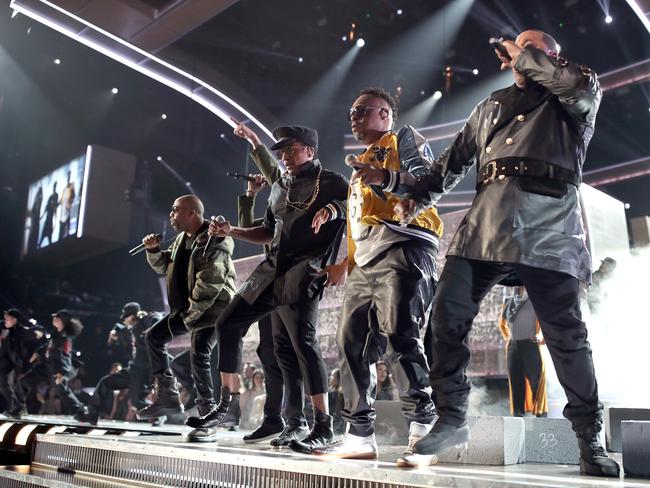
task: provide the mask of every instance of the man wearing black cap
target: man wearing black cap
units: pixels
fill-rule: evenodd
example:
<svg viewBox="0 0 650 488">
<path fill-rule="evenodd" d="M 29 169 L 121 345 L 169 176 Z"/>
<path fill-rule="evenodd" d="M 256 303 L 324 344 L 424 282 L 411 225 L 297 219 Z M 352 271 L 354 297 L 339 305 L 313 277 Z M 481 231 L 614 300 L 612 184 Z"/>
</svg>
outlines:
<svg viewBox="0 0 650 488">
<path fill-rule="evenodd" d="M 318 136 L 316 131 L 307 127 L 294 126 L 275 129 L 274 135 L 278 141 L 271 149 L 276 151 L 287 171 L 272 187 L 266 214 L 262 225 L 248 228 L 233 227 L 227 222 L 223 224 L 211 223 L 210 234 L 239 238 L 258 244 L 271 244 L 266 258 L 253 272 L 217 322 L 220 334 L 220 368 L 224 390 L 221 402 L 213 417 L 206 419 L 204 426 L 215 425 L 225 414 L 230 395 L 236 388 L 237 369 L 241 363 L 241 351 L 242 337 L 252 323 L 276 310 L 282 321 L 271 320 L 278 361 L 283 370 L 291 366 L 291 358 L 296 354 L 306 390 L 314 406 L 315 425 L 302 442 L 309 450 L 331 441 L 333 436 L 332 419 L 328 414 L 327 397 L 327 376 L 316 336 L 316 324 L 318 317 L 318 301 L 327 277 L 321 272 L 332 255 L 344 227 L 348 181 L 341 175 L 322 168 L 317 156 Z M 322 226 L 320 234 L 314 235 L 312 228 L 313 217 L 319 209 L 326 206 L 335 218 Z M 286 332 L 289 336 L 293 349 L 275 338 Z M 259 157 L 272 158 L 268 150 L 262 148 Z M 294 430 L 294 439 L 303 435 L 299 430 Z"/>
<path fill-rule="evenodd" d="M 145 342 L 145 333 L 151 326 L 163 317 L 158 311 L 149 313 L 142 310 L 140 304 L 136 302 L 130 302 L 124 305 L 120 318 L 128 330 L 128 335 L 131 339 L 131 345 L 133 349 L 132 358 L 126 367 L 115 373 L 102 377 L 98 383 L 86 409 L 76 416 L 77 420 L 96 424 L 101 414 L 110 414 L 113 404 L 113 391 L 128 388 L 131 407 L 139 410 L 147 406 L 145 399 L 151 388 L 151 370 Z M 109 337 L 116 333 L 114 328 Z"/>
<path fill-rule="evenodd" d="M 21 409 L 15 402 L 13 387 L 9 383 L 9 375 L 13 370 L 14 382 L 28 369 L 35 356 L 47 346 L 44 330 L 39 326 L 32 326 L 20 311 L 16 309 L 10 309 L 4 312 L 4 325 L 0 333 L 0 401 L 2 401 L 2 409 L 11 416 L 18 416 Z"/>
</svg>

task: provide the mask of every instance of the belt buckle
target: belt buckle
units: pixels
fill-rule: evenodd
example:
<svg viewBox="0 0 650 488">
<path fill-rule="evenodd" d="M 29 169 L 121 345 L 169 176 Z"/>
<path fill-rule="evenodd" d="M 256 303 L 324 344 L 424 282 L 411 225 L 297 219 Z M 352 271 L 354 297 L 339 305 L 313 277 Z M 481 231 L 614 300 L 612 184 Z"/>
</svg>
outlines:
<svg viewBox="0 0 650 488">
<path fill-rule="evenodd" d="M 487 171 L 486 176 L 483 181 L 484 184 L 489 184 L 493 182 L 496 178 L 497 176 L 497 165 L 496 161 L 491 161 L 486 165 Z"/>
</svg>

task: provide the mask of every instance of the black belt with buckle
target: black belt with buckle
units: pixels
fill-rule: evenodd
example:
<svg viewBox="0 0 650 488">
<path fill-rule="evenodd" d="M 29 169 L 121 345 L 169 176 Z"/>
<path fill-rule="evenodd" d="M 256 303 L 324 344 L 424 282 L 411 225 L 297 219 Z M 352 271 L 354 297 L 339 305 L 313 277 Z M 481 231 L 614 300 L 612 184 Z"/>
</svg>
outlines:
<svg viewBox="0 0 650 488">
<path fill-rule="evenodd" d="M 580 178 L 575 172 L 551 163 L 544 161 L 526 157 L 520 158 L 512 157 L 508 157 L 491 161 L 480 169 L 478 173 L 478 180 L 477 185 L 482 183 L 489 184 L 497 180 L 502 180 L 509 176 L 530 177 L 541 178 L 569 183 L 577 187 L 580 185 Z"/>
</svg>

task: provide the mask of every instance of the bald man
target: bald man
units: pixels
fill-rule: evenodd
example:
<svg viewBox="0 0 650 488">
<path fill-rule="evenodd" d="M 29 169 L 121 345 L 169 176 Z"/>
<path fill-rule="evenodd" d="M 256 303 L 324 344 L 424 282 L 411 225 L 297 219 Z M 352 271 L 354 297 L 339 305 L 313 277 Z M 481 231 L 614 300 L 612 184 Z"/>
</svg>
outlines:
<svg viewBox="0 0 650 488">
<path fill-rule="evenodd" d="M 466 371 L 470 358 L 467 338 L 483 297 L 497 282 L 525 286 L 537 316 L 560 381 L 569 400 L 563 413 L 571 422 L 580 443 L 580 473 L 603 476 L 619 476 L 618 464 L 608 458 L 599 438 L 602 422 L 602 405 L 599 401 L 593 362 L 585 324 L 581 317 L 579 296 L 580 284 L 591 280 L 591 260 L 586 245 L 578 192 L 586 150 L 594 131 L 595 120 L 602 94 L 596 75 L 589 69 L 558 57 L 559 46 L 550 35 L 535 29 L 520 33 L 515 41 L 503 41 L 508 57 L 496 52 L 503 70 L 512 70 L 515 84 L 491 94 L 477 106 L 451 144 L 435 161 L 428 174 L 417 180 L 400 177 L 402 193 L 408 197 L 396 206 L 396 214 L 407 223 L 419 208 L 430 206 L 457 184 L 473 165 L 477 165 L 477 195 L 450 244 L 434 304 L 432 323 L 433 350 L 430 374 L 440 417 L 433 429 L 415 445 L 414 463 L 431 462 L 440 451 L 469 441 L 470 434 L 466 419 L 470 386 Z"/>
<path fill-rule="evenodd" d="M 212 378 L 210 372 L 210 357 L 217 338 L 215 324 L 221 312 L 230 301 L 236 291 L 234 285 L 235 272 L 231 257 L 235 242 L 229 237 L 213 237 L 209 251 L 205 252 L 208 239 L 208 222 L 203 218 L 204 206 L 200 199 L 193 195 L 186 195 L 175 199 L 169 215 L 171 226 L 179 233 L 169 249 L 163 251 L 160 247 L 160 239 L 151 233 L 143 239 L 148 263 L 155 272 L 167 277 L 168 296 L 170 312 L 150 328 L 145 337 L 149 357 L 156 387 L 156 401 L 151 405 L 138 411 L 138 419 L 149 419 L 182 412 L 183 408 L 176 382 L 168 360 L 167 347 L 174 337 L 191 332 L 190 351 L 191 370 L 198 396 L 198 413 L 200 417 L 206 416 L 216 408 Z M 212 433 L 202 430 L 191 432 L 189 441 L 206 441 Z"/>
</svg>

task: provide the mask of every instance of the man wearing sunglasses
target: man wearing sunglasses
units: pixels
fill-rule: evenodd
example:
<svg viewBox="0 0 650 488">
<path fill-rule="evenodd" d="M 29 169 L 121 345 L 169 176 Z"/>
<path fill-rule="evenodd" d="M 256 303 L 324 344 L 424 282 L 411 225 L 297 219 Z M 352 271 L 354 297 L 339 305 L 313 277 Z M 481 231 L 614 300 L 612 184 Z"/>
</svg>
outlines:
<svg viewBox="0 0 650 488">
<path fill-rule="evenodd" d="M 401 226 L 393 209 L 399 199 L 393 195 L 400 183 L 400 174 L 418 176 L 428 172 L 433 159 L 430 147 L 422 136 L 409 125 L 393 132 L 397 109 L 396 100 L 381 87 L 363 90 L 353 104 L 349 114 L 352 134 L 367 147 L 359 156 L 346 158 L 356 169 L 351 181 L 348 203 L 348 256 L 341 263 L 328 267 L 330 283 L 342 282 L 349 269 L 337 338 L 342 358 L 340 370 L 344 401 L 343 418 L 349 425 L 348 431 L 341 441 L 319 450 L 315 454 L 338 458 L 377 459 L 378 450 L 374 434 L 374 392 L 376 384 L 375 363 L 387 353 L 409 426 L 409 453 L 412 445 L 429 431 L 435 417 L 428 375 L 429 369 L 421 334 L 427 327 L 430 308 L 436 284 L 436 258 L 442 223 L 435 208 L 424 209 L 414 219 L 411 225 Z M 332 217 L 324 210 L 315 216 L 316 227 Z"/>
<path fill-rule="evenodd" d="M 296 355 L 306 393 L 310 395 L 314 410 L 314 426 L 308 434 L 300 429 L 293 429 L 291 447 L 300 439 L 300 449 L 306 452 L 329 443 L 333 439 L 332 418 L 328 413 L 327 394 L 327 376 L 317 337 L 318 304 L 326 279 L 322 271 L 334 252 L 344 228 L 346 212 L 347 179 L 341 175 L 323 168 L 317 156 L 318 134 L 314 129 L 297 126 L 277 128 L 272 135 L 279 141 L 271 147 L 286 168 L 286 173 L 272 185 L 269 203 L 262 225 L 245 228 L 212 222 L 209 233 L 219 236 L 229 236 L 258 244 L 270 244 L 266 259 L 253 271 L 217 323 L 220 336 L 220 369 L 225 393 L 215 414 L 205 419 L 203 426 L 208 428 L 218 423 L 228 409 L 229 393 L 234 393 L 237 386 L 237 371 L 241 361 L 242 338 L 252 323 L 276 311 L 271 317 L 275 350 L 279 365 L 285 371 L 294 364 Z M 317 211 L 324 207 L 328 209 L 331 221 L 323 226 L 316 236 L 312 231 L 312 222 Z M 255 157 L 273 158 L 268 149 L 259 148 Z M 258 166 L 272 166 L 270 160 L 263 164 L 257 161 Z M 285 335 L 289 336 L 290 342 L 282 340 Z"/>
<path fill-rule="evenodd" d="M 524 285 L 541 325 L 541 329 L 568 401 L 564 411 L 578 437 L 581 474 L 619 477 L 618 464 L 609 458 L 599 439 L 602 422 L 602 412 L 587 331 L 580 312 L 580 281 L 591 281 L 591 259 L 586 246 L 578 190 L 587 147 L 594 131 L 595 120 L 602 94 L 596 75 L 590 69 L 557 57 L 558 46 L 550 35 L 535 29 L 520 33 L 515 41 L 503 41 L 508 57 L 496 51 L 502 69 L 512 70 L 515 84 L 493 93 L 478 105 L 451 144 L 437 159 L 429 174 L 404 186 L 409 197 L 397 206 L 397 213 L 407 221 L 420 208 L 435 202 L 457 184 L 473 165 L 477 165 L 477 194 L 448 249 L 448 257 L 440 282 L 433 312 L 433 362 L 430 376 L 437 396 L 439 419 L 432 431 L 414 447 L 422 462 L 428 462 L 444 449 L 468 441 L 470 433 L 466 420 L 470 384 L 465 374 L 471 356 L 466 339 L 483 298 L 494 285 L 506 280 L 513 285 Z"/>
</svg>

